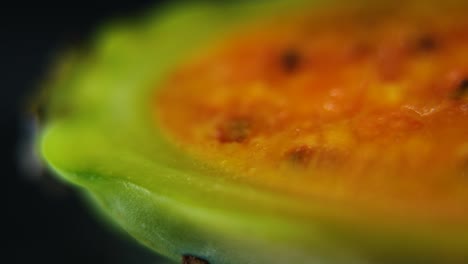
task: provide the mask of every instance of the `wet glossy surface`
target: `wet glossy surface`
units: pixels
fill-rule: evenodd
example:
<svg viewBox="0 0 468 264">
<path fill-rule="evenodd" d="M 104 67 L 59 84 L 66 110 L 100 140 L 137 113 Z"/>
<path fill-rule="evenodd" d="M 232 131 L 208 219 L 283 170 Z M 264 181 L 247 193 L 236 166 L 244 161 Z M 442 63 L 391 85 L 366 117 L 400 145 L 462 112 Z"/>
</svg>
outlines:
<svg viewBox="0 0 468 264">
<path fill-rule="evenodd" d="M 465 221 L 468 217 L 468 34 L 467 8 L 438 7 L 434 8 L 400 7 L 346 9 L 282 17 L 250 28 L 208 49 L 173 73 L 155 99 L 155 118 L 164 128 L 169 138 L 186 151 L 213 166 L 232 172 L 234 180 L 307 199 L 333 200 L 398 215 L 412 215 L 452 221 Z"/>
</svg>

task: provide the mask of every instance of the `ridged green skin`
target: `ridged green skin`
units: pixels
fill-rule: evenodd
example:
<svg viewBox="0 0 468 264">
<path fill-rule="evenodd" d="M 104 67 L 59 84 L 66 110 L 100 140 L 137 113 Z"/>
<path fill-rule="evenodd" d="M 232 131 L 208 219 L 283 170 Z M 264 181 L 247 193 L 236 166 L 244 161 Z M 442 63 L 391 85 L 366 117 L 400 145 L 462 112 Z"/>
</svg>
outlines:
<svg viewBox="0 0 468 264">
<path fill-rule="evenodd" d="M 377 224 L 349 225 L 327 218 L 327 205 L 320 202 L 306 204 L 288 197 L 228 181 L 222 174 L 227 173 L 205 165 L 181 153 L 165 140 L 151 116 L 151 96 L 166 74 L 185 58 L 196 53 L 198 49 L 216 38 L 220 38 L 236 26 L 253 21 L 257 18 L 296 8 L 314 8 L 315 3 L 300 1 L 273 0 L 254 4 L 246 2 L 231 4 L 184 4 L 148 15 L 136 24 L 116 22 L 98 32 L 92 51 L 88 54 L 70 56 L 65 59 L 52 85 L 45 128 L 39 140 L 39 148 L 45 160 L 60 177 L 87 190 L 101 209 L 134 237 L 155 251 L 175 261 L 180 261 L 182 255 L 196 255 L 214 264 L 301 263 L 445 263 L 462 260 L 468 255 L 468 233 L 466 229 L 434 231 L 428 226 L 389 232 Z"/>
</svg>

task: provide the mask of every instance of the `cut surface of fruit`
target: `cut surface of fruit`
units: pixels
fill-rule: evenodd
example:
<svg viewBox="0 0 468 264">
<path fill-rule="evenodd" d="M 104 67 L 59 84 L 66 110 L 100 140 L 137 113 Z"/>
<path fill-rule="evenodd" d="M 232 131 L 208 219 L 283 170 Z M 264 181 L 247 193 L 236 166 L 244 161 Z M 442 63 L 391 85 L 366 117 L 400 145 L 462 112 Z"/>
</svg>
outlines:
<svg viewBox="0 0 468 264">
<path fill-rule="evenodd" d="M 155 122 L 161 125 L 172 142 L 204 162 L 232 173 L 233 180 L 313 201 L 329 200 L 404 217 L 405 221 L 412 219 L 466 223 L 468 218 L 468 23 L 465 18 L 465 10 L 446 5 L 436 5 L 423 8 L 419 5 L 402 4 L 368 7 L 345 7 L 284 15 L 242 30 L 208 48 L 173 72 L 162 88 L 156 90 L 154 102 Z"/>
<path fill-rule="evenodd" d="M 464 17 L 468 10 L 466 4 L 444 1 L 356 1 L 259 0 L 253 1 L 184 3 L 151 13 L 135 21 L 117 21 L 101 28 L 88 51 L 71 53 L 64 58 L 50 84 L 44 129 L 39 138 L 40 150 L 49 167 L 66 181 L 82 187 L 108 217 L 145 245 L 176 262 L 205 262 L 216 264 L 404 263 L 465 263 L 468 256 L 468 23 Z"/>
</svg>

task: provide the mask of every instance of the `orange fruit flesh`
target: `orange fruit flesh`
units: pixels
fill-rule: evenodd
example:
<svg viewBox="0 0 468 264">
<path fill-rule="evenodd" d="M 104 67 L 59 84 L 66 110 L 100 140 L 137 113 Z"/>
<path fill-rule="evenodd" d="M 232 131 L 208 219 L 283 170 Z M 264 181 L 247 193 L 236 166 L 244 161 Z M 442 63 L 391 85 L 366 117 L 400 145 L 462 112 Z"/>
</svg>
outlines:
<svg viewBox="0 0 468 264">
<path fill-rule="evenodd" d="M 154 97 L 155 120 L 162 128 L 171 142 L 205 163 L 231 173 L 232 180 L 310 201 L 332 201 L 393 215 L 465 223 L 468 219 L 468 21 L 463 8 L 415 8 L 395 6 L 391 9 L 347 8 L 293 14 L 261 22 L 242 30 L 206 49 L 174 71 Z"/>
</svg>

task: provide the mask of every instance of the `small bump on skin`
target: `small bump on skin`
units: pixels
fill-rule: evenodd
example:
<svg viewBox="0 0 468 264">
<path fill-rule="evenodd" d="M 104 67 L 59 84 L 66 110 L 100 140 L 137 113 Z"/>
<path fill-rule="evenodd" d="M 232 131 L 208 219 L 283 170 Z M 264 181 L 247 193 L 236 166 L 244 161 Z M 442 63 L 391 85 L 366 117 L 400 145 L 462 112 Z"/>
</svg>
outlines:
<svg viewBox="0 0 468 264">
<path fill-rule="evenodd" d="M 209 264 L 209 262 L 200 258 L 198 258 L 194 256 L 188 255 L 184 255 L 182 258 L 182 264 Z"/>
<path fill-rule="evenodd" d="M 242 117 L 233 117 L 224 121 L 218 126 L 217 131 L 217 138 L 220 143 L 242 143 L 248 138 L 251 133 L 251 122 L 248 118 Z"/>
<path fill-rule="evenodd" d="M 289 49 L 284 52 L 281 56 L 281 63 L 283 70 L 287 73 L 291 73 L 297 70 L 299 66 L 301 59 L 301 57 L 297 50 L 291 49 Z"/>
</svg>

